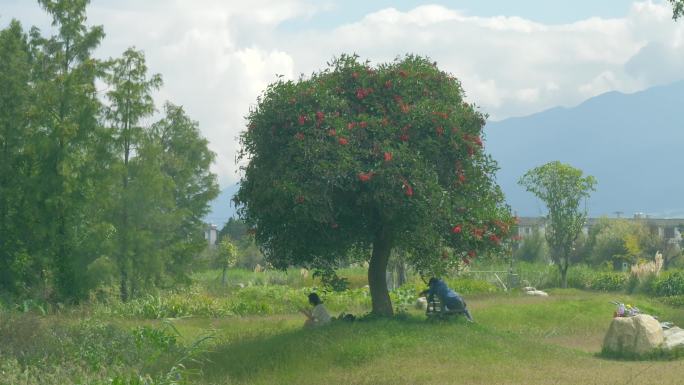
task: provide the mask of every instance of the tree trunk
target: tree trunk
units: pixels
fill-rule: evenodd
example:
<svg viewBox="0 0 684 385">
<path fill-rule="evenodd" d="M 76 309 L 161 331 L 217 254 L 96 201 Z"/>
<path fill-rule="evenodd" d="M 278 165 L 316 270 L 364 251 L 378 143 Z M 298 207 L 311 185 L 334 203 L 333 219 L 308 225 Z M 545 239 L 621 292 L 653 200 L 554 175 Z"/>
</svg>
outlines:
<svg viewBox="0 0 684 385">
<path fill-rule="evenodd" d="M 400 287 L 404 285 L 407 281 L 406 267 L 406 263 L 402 260 L 401 259 L 398 265 L 398 286 Z"/>
<path fill-rule="evenodd" d="M 393 310 L 387 287 L 386 276 L 386 272 L 391 249 L 391 243 L 384 231 L 380 230 L 377 234 L 373 243 L 373 248 L 368 271 L 368 279 L 372 302 L 372 314 L 379 316 L 393 316 Z"/>
<path fill-rule="evenodd" d="M 120 270 L 120 298 L 122 302 L 127 302 L 129 298 L 128 284 L 128 276 L 127 271 L 125 267 L 121 267 Z"/>
<path fill-rule="evenodd" d="M 561 258 L 559 265 L 559 269 L 561 277 L 561 287 L 565 289 L 566 287 L 567 289 L 567 274 L 568 266 L 569 262 L 566 260 L 564 264 L 562 259 Z"/>
</svg>

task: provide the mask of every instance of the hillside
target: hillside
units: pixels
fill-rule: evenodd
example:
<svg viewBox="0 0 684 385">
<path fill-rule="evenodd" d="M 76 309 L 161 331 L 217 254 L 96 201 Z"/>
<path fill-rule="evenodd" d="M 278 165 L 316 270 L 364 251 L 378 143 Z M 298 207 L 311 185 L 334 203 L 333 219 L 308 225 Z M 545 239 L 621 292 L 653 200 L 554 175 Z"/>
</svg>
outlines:
<svg viewBox="0 0 684 385">
<path fill-rule="evenodd" d="M 544 206 L 531 195 L 517 185 L 517 180 L 529 169 L 553 160 L 559 160 L 584 170 L 598 179 L 597 189 L 587 204 L 591 216 L 610 215 L 621 210 L 627 217 L 641 211 L 656 216 L 675 217 L 684 214 L 682 202 L 684 183 L 680 175 L 684 161 L 682 154 L 684 139 L 682 108 L 684 104 L 684 81 L 669 85 L 656 87 L 632 94 L 609 92 L 590 99 L 573 108 L 555 108 L 528 116 L 488 123 L 485 130 L 487 149 L 499 163 L 498 181 L 506 194 L 508 202 L 519 215 L 532 216 L 543 214 Z"/>
</svg>

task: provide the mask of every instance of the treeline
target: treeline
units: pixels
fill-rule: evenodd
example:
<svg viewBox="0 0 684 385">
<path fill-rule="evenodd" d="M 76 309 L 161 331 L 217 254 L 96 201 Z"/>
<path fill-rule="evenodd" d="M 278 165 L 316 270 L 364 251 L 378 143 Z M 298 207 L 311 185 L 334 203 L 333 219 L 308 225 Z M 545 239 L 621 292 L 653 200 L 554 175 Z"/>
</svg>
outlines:
<svg viewBox="0 0 684 385">
<path fill-rule="evenodd" d="M 152 93 L 162 85 L 161 75 L 149 75 L 143 52 L 130 48 L 117 59 L 99 60 L 92 55 L 105 36 L 102 26 L 86 27 L 86 1 L 38 0 L 39 4 L 53 17 L 54 36 L 45 36 L 35 27 L 27 31 L 14 19 L 0 34 L 0 294 L 15 297 L 38 296 L 46 300 L 69 301 L 84 298 L 90 290 L 102 285 L 118 286 L 123 301 L 152 287 L 164 286 L 184 279 L 188 262 L 205 247 L 202 218 L 208 211 L 208 202 L 218 195 L 217 177 L 208 170 L 215 157 L 200 134 L 197 123 L 188 117 L 182 108 L 167 102 L 158 121 L 151 123 L 156 112 Z"/>
<path fill-rule="evenodd" d="M 664 269 L 682 267 L 682 249 L 680 244 L 672 243 L 659 235 L 657 228 L 643 221 L 602 218 L 593 226 L 589 229 L 588 234 L 581 234 L 575 242 L 571 258 L 574 263 L 582 263 L 608 270 L 621 270 L 624 264 L 631 266 L 641 262 L 652 261 L 657 251 L 662 252 Z M 536 230 L 523 240 L 514 254 L 515 259 L 531 262 L 540 261 L 548 262 L 551 258 L 549 248 L 546 242 L 544 234 Z"/>
</svg>

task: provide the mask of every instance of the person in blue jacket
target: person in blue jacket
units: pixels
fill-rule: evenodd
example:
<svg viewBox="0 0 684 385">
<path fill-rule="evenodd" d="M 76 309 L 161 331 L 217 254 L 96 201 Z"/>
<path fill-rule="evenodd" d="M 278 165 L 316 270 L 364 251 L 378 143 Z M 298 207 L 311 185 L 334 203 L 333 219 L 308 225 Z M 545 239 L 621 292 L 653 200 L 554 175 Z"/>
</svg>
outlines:
<svg viewBox="0 0 684 385">
<path fill-rule="evenodd" d="M 467 307 L 466 303 L 460 295 L 448 287 L 446 283 L 442 280 L 434 277 L 429 280 L 428 289 L 427 289 L 420 293 L 420 296 L 428 295 L 428 301 L 432 301 L 436 295 L 439 300 L 443 311 L 459 313 L 463 313 L 470 322 L 474 321 Z"/>
</svg>

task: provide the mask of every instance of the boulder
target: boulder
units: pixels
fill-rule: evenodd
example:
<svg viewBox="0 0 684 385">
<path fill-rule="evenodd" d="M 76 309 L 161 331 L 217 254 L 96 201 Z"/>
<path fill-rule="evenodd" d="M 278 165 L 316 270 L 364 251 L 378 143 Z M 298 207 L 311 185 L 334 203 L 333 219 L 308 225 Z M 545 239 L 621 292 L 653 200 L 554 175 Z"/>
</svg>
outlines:
<svg viewBox="0 0 684 385">
<path fill-rule="evenodd" d="M 663 346 L 667 349 L 680 348 L 684 347 L 684 330 L 675 326 L 670 328 L 663 331 L 665 341 Z"/>
<path fill-rule="evenodd" d="M 622 353 L 641 354 L 649 352 L 661 346 L 664 341 L 664 334 L 659 322 L 650 315 L 642 314 L 630 317 L 618 317 L 614 318 L 604 339 L 603 349 L 611 352 Z"/>
<path fill-rule="evenodd" d="M 427 310 L 427 305 L 428 307 L 427 300 L 425 297 L 418 297 L 415 304 L 416 309 L 423 310 Z"/>
</svg>

